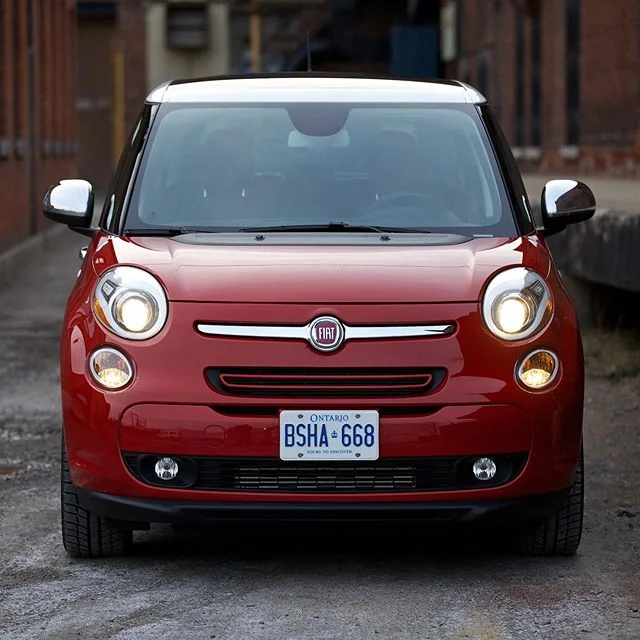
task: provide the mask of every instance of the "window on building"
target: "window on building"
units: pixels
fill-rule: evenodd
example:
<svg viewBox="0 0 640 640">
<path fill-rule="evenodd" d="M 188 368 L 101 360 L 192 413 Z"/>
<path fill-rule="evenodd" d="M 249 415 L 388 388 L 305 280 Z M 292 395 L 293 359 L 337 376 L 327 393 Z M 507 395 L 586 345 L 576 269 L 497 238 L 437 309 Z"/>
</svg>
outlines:
<svg viewBox="0 0 640 640">
<path fill-rule="evenodd" d="M 565 20 L 566 30 L 565 34 L 566 48 L 566 142 L 569 146 L 579 144 L 580 130 L 580 20 L 581 0 L 565 0 Z"/>
<path fill-rule="evenodd" d="M 171 4 L 166 7 L 166 29 L 167 47 L 175 49 L 188 49 L 195 50 L 207 48 L 209 43 L 208 7 L 205 2 L 195 3 Z"/>
<path fill-rule="evenodd" d="M 113 18 L 116 14 L 115 0 L 100 1 L 98 0 L 78 0 L 76 7 L 77 16 L 83 18 Z"/>
</svg>

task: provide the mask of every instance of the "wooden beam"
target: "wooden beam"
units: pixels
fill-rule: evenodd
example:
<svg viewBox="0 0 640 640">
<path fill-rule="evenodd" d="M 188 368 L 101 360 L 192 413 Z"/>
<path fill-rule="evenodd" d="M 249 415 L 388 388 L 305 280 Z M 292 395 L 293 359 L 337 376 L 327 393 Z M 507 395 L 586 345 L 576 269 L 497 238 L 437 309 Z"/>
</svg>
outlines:
<svg viewBox="0 0 640 640">
<path fill-rule="evenodd" d="M 254 73 L 259 73 L 262 69 L 262 27 L 260 10 L 257 4 L 253 4 L 251 8 L 250 21 L 250 43 L 252 62 L 252 69 Z"/>
</svg>

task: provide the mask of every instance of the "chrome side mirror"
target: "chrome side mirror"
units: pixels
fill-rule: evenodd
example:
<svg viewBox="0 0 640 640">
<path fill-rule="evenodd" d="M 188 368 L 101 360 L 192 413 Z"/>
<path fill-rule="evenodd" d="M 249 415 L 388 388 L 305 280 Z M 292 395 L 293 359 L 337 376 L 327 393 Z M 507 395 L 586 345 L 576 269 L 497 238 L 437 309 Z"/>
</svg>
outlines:
<svg viewBox="0 0 640 640">
<path fill-rule="evenodd" d="M 588 220 L 594 215 L 596 208 L 596 203 L 594 194 L 586 184 L 575 180 L 563 179 L 548 181 L 542 191 L 541 204 L 542 216 L 546 233 L 554 233 L 562 230 L 568 225 Z"/>
<path fill-rule="evenodd" d="M 46 217 L 56 222 L 68 225 L 71 229 L 87 235 L 92 235 L 94 230 L 90 229 L 94 207 L 94 195 L 92 185 L 87 181 L 78 179 L 60 180 L 48 190 L 43 201 L 43 212 Z"/>
</svg>

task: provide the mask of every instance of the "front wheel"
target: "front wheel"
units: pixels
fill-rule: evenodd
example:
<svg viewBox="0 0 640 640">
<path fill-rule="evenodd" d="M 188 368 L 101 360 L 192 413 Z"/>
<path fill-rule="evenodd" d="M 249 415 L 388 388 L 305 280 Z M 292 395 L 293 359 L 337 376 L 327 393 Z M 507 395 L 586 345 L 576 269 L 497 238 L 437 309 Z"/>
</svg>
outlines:
<svg viewBox="0 0 640 640">
<path fill-rule="evenodd" d="M 519 540 L 520 551 L 528 555 L 565 556 L 574 555 L 580 543 L 583 525 L 584 499 L 584 457 L 582 447 L 574 480 L 569 493 L 561 506 L 554 514 L 530 524 L 522 533 Z"/>
<path fill-rule="evenodd" d="M 68 555 L 75 558 L 90 558 L 120 556 L 125 555 L 132 545 L 132 531 L 112 529 L 106 526 L 104 519 L 81 506 L 72 484 L 65 448 L 63 442 L 61 461 L 61 517 L 63 545 Z"/>
</svg>

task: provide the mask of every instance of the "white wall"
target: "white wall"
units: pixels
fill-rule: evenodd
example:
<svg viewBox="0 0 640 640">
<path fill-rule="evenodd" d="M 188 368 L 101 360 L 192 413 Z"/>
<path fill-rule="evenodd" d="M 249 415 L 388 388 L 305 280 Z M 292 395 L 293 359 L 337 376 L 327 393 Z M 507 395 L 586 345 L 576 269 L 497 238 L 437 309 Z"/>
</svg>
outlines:
<svg viewBox="0 0 640 640">
<path fill-rule="evenodd" d="M 203 51 L 173 50 L 166 47 L 166 3 L 150 2 L 147 12 L 147 81 L 149 90 L 166 81 L 181 78 L 215 75 L 229 73 L 230 64 L 229 10 L 225 4 L 210 4 L 208 8 L 209 21 L 209 47 Z"/>
</svg>

